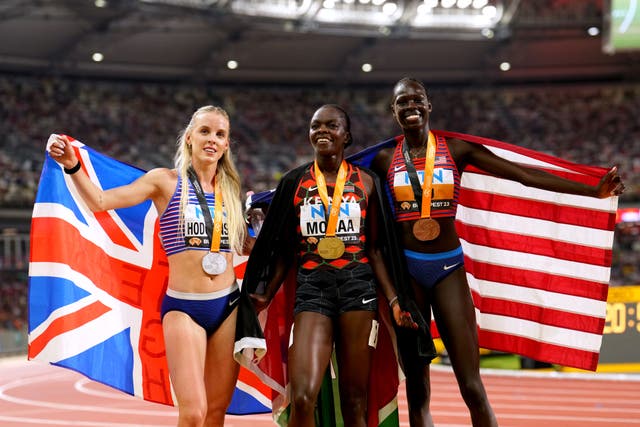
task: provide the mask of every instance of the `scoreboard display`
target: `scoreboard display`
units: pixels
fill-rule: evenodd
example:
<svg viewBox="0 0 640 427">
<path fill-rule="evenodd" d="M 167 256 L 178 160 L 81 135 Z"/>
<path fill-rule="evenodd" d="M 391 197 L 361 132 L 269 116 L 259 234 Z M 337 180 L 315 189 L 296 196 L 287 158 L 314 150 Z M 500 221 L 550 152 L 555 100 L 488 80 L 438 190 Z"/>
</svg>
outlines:
<svg viewBox="0 0 640 427">
<path fill-rule="evenodd" d="M 608 4 L 609 10 L 604 12 L 605 23 L 604 52 L 611 53 L 640 49 L 640 5 L 638 0 L 609 0 L 604 2 Z"/>
<path fill-rule="evenodd" d="M 599 361 L 599 365 L 615 365 L 622 370 L 640 371 L 640 286 L 622 286 L 620 287 L 610 287 L 607 302 L 607 310 Z M 623 368 L 627 365 L 627 369 Z"/>
</svg>

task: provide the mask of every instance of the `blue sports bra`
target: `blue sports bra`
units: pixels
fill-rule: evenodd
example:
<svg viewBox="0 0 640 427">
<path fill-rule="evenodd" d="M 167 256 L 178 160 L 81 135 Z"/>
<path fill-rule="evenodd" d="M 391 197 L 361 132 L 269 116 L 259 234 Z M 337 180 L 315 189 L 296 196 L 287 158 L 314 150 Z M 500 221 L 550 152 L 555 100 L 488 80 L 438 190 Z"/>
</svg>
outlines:
<svg viewBox="0 0 640 427">
<path fill-rule="evenodd" d="M 189 195 L 188 202 L 185 208 L 183 226 L 184 234 L 179 231 L 179 215 L 181 192 L 181 177 L 178 177 L 176 189 L 166 209 L 159 218 L 160 231 L 159 236 L 167 256 L 182 252 L 186 250 L 210 250 L 211 241 L 206 229 L 205 218 L 193 187 L 188 181 Z M 220 252 L 230 252 L 228 233 L 228 227 L 226 221 L 226 212 L 223 206 L 223 225 L 220 248 Z M 213 220 L 214 212 L 215 200 L 214 193 L 204 193 Z"/>
</svg>

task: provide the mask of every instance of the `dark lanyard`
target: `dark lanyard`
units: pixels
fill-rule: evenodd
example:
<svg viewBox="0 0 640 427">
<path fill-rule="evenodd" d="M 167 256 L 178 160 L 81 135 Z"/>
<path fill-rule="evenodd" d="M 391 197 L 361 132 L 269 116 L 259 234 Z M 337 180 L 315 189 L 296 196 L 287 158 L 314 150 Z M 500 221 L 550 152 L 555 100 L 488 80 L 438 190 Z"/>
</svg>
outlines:
<svg viewBox="0 0 640 427">
<path fill-rule="evenodd" d="M 207 203 L 205 195 L 197 176 L 193 168 L 189 166 L 188 173 L 189 179 L 191 183 L 202 210 L 205 222 L 207 235 L 208 238 L 211 239 L 213 227 L 213 221 L 209 207 Z"/>
<path fill-rule="evenodd" d="M 406 142 L 406 139 L 402 144 L 402 151 L 404 159 L 405 165 L 414 194 L 414 197 L 417 204 L 419 210 L 421 210 L 422 188 L 419 182 L 419 178 L 417 174 L 417 171 L 410 157 Z M 426 175 L 423 179 L 427 179 Z"/>
</svg>

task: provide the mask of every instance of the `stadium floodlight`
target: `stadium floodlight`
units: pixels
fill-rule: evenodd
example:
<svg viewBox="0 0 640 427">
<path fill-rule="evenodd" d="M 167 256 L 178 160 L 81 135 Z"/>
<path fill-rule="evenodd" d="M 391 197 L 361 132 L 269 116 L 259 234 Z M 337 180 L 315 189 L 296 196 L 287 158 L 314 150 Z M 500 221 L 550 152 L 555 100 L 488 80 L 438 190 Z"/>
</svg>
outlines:
<svg viewBox="0 0 640 427">
<path fill-rule="evenodd" d="M 381 34 L 378 28 L 405 28 L 404 34 L 412 31 L 435 30 L 440 31 L 445 30 L 466 32 L 470 34 L 480 34 L 481 29 L 492 29 L 500 22 L 505 8 L 504 3 L 513 0 L 142 0 L 151 3 L 171 4 L 202 9 L 219 9 L 239 15 L 251 16 L 257 19 L 264 18 L 272 19 L 293 20 L 306 23 L 305 29 L 319 32 L 329 30 L 346 34 L 367 29 L 372 33 Z"/>
</svg>

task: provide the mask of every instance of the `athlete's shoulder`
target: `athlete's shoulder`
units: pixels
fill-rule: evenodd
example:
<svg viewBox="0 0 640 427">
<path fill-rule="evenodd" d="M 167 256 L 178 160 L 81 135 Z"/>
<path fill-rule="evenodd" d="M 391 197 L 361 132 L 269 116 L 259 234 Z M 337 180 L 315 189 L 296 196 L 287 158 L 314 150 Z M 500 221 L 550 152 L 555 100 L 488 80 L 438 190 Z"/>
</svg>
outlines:
<svg viewBox="0 0 640 427">
<path fill-rule="evenodd" d="M 155 187 L 161 189 L 165 192 L 172 192 L 176 185 L 178 179 L 178 175 L 176 169 L 160 168 L 154 168 L 147 172 L 138 179 L 142 182 Z"/>
</svg>

